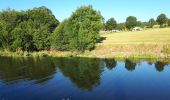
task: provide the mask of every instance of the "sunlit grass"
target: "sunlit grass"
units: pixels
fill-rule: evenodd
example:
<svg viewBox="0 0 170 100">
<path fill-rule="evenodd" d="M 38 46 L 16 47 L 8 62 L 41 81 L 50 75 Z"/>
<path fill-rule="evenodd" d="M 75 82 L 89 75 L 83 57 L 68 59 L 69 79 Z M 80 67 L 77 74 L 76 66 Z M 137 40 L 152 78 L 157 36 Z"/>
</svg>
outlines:
<svg viewBox="0 0 170 100">
<path fill-rule="evenodd" d="M 106 38 L 106 40 L 105 40 L 101 43 L 99 44 L 105 44 L 103 45 L 112 44 L 170 44 L 170 28 L 164 28 L 160 29 L 152 29 L 141 31 L 126 32 L 116 33 L 103 34 L 100 36 Z"/>
</svg>

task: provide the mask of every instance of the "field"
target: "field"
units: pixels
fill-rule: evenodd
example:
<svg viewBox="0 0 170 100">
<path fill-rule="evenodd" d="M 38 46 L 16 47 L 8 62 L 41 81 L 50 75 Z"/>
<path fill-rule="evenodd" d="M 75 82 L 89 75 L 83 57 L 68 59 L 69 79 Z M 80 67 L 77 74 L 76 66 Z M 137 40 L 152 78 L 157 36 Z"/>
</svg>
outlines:
<svg viewBox="0 0 170 100">
<path fill-rule="evenodd" d="M 106 39 L 107 40 L 103 40 L 101 44 L 105 45 L 112 44 L 110 45 L 115 44 L 170 44 L 170 28 L 164 28 L 166 29 L 161 28 L 163 29 L 152 29 L 141 31 L 125 32 L 119 33 L 115 33 L 103 34 L 100 36 Z"/>
<path fill-rule="evenodd" d="M 137 56 L 141 56 L 141 55 L 149 57 L 151 56 L 153 57 L 162 55 L 166 53 L 169 53 L 170 37 L 170 28 L 163 28 L 161 29 L 151 29 L 140 31 L 125 32 L 115 33 L 111 33 L 101 34 L 101 41 L 97 44 L 96 49 L 92 52 L 97 56 L 101 57 L 118 56 L 132 56 L 130 55 Z"/>
</svg>

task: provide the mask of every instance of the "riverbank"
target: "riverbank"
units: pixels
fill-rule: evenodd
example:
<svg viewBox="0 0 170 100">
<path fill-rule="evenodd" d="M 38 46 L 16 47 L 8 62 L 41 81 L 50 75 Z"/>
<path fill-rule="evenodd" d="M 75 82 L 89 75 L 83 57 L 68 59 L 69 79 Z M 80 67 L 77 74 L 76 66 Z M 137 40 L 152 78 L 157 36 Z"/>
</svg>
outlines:
<svg viewBox="0 0 170 100">
<path fill-rule="evenodd" d="M 94 50 L 90 51 L 81 52 L 75 51 L 74 52 L 68 51 L 47 51 L 31 52 L 21 51 L 13 52 L 5 50 L 4 51 L 0 51 L 0 56 L 5 56 L 24 57 L 43 57 L 47 56 L 56 57 L 81 57 L 107 58 L 170 58 L 170 37 L 169 39 L 170 33 L 170 28 L 164 28 L 160 29 L 152 29 L 140 31 L 123 32 L 119 33 L 113 33 L 101 34 L 101 38 L 96 45 L 96 47 Z"/>
<path fill-rule="evenodd" d="M 141 53 L 137 52 L 119 52 L 105 53 L 105 51 L 104 51 L 99 54 L 99 52 L 97 51 L 86 51 L 82 53 L 83 52 L 77 52 L 63 51 L 65 52 L 59 51 L 45 51 L 33 52 L 19 51 L 15 52 L 5 51 L 1 51 L 0 54 L 0 56 L 17 57 L 49 57 L 47 56 L 52 57 L 80 57 L 97 58 L 170 58 L 170 54 L 157 53 L 147 52 L 149 53 L 139 52 Z"/>
</svg>

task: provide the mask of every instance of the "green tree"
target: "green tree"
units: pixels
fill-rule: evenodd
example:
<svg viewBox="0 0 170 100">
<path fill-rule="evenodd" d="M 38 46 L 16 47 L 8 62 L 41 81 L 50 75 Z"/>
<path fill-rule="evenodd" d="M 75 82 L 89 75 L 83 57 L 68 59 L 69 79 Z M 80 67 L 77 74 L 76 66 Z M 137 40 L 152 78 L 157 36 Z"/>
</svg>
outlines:
<svg viewBox="0 0 170 100">
<path fill-rule="evenodd" d="M 96 11 L 91 7 L 93 6 L 83 6 L 79 8 L 70 16 L 68 23 L 68 31 L 69 31 L 71 36 L 70 37 L 70 48 L 72 49 L 76 49 L 81 51 L 93 49 L 97 40 L 99 37 L 99 30 L 101 29 L 102 25 L 102 17 L 100 13 L 101 12 Z"/>
<path fill-rule="evenodd" d="M 85 50 L 89 50 L 93 49 L 97 40 L 98 38 L 99 40 L 99 31 L 102 27 L 102 21 L 103 19 L 100 13 L 101 12 L 96 11 L 91 7 L 93 6 L 83 6 L 79 8 L 71 15 L 71 16 L 67 21 L 62 23 L 59 27 L 57 27 L 56 31 L 53 33 L 56 35 L 55 39 L 51 39 L 56 41 L 52 42 L 54 43 L 58 43 L 56 45 L 54 44 L 52 45 L 56 46 L 57 49 L 77 50 L 83 51 Z M 62 39 L 59 38 L 63 37 L 62 38 Z M 63 44 L 63 48 L 62 46 Z"/>
<path fill-rule="evenodd" d="M 14 10 L 9 9 L 5 10 L 4 9 L 1 13 L 0 11 L 0 21 L 1 25 L 4 25 L 0 27 L 2 28 L 0 35 L 1 33 L 2 42 L 3 43 L 1 43 L 4 49 L 10 49 L 10 47 L 12 43 L 12 33 L 11 33 L 14 28 L 21 22 L 20 17 L 21 19 L 20 13 Z"/>
<path fill-rule="evenodd" d="M 170 26 L 170 19 L 168 19 L 168 26 Z"/>
<path fill-rule="evenodd" d="M 30 28 L 30 33 L 32 34 L 33 38 L 34 45 L 35 45 L 37 50 L 49 49 L 50 47 L 50 35 L 54 30 L 55 28 L 59 23 L 58 19 L 57 21 L 56 19 L 52 13 L 48 8 L 44 7 L 38 7 L 40 8 L 35 8 L 31 10 L 28 10 L 27 12 L 29 20 L 27 21 L 28 25 L 29 30 Z"/>
<path fill-rule="evenodd" d="M 109 18 L 111 19 L 107 19 L 109 20 L 107 21 L 105 26 L 106 28 L 106 30 L 112 30 L 116 28 L 117 24 L 116 20 L 113 18 Z"/>
<path fill-rule="evenodd" d="M 130 17 L 127 17 L 125 24 L 127 29 L 130 29 L 136 26 L 137 26 L 138 22 L 137 23 L 137 18 L 133 16 L 128 16 Z"/>
<path fill-rule="evenodd" d="M 25 11 L 17 12 L 19 11 L 11 10 L 12 9 L 2 10 L 0 13 L 0 47 L 4 47 L 2 48 L 7 49 L 15 50 L 19 48 L 20 48 L 23 50 L 29 50 L 27 51 L 34 50 L 40 50 L 49 49 L 50 47 L 50 42 L 49 38 L 51 34 L 59 23 L 59 22 L 48 8 L 44 7 L 37 7 L 39 8 L 35 8 Z"/>
<path fill-rule="evenodd" d="M 7 31 L 6 30 L 6 26 L 4 22 L 5 21 L 0 20 L 0 48 L 3 48 L 6 44 L 5 39 L 6 41 L 6 37 Z"/>
<path fill-rule="evenodd" d="M 117 24 L 117 25 L 116 29 L 121 30 L 125 30 L 126 28 L 125 23 L 121 23 Z"/>
<path fill-rule="evenodd" d="M 69 35 L 67 31 L 66 33 L 66 29 L 67 23 L 69 21 L 66 20 L 61 23 L 59 25 L 55 30 L 53 34 L 51 36 L 51 47 L 54 48 L 55 48 L 59 50 L 68 50 L 69 46 Z"/>
<path fill-rule="evenodd" d="M 157 20 L 156 20 L 159 25 L 163 27 L 164 24 L 167 24 L 168 19 L 165 14 L 160 14 L 157 18 Z"/>
<path fill-rule="evenodd" d="M 158 23 L 152 18 L 151 18 L 148 23 L 149 23 L 149 27 L 151 28 Z"/>
<path fill-rule="evenodd" d="M 33 41 L 33 39 L 32 35 L 29 34 L 27 29 L 15 28 L 12 32 L 14 41 L 13 42 L 11 46 L 11 49 L 14 51 L 18 49 L 20 49 L 26 51 L 33 51 L 35 48 Z"/>
</svg>

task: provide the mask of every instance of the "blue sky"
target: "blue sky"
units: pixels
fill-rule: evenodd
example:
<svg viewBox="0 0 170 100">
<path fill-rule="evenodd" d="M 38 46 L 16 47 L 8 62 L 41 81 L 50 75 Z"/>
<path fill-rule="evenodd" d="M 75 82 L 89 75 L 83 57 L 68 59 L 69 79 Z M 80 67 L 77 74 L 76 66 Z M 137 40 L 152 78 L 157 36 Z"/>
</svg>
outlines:
<svg viewBox="0 0 170 100">
<path fill-rule="evenodd" d="M 165 13 L 170 19 L 170 0 L 0 0 L 0 9 L 12 8 L 18 10 L 23 10 L 30 9 L 34 7 L 45 6 L 52 10 L 52 11 L 56 17 L 58 19 L 61 21 L 64 19 L 69 17 L 72 12 L 76 10 L 76 8 L 81 6 L 84 5 L 92 5 L 94 9 L 99 10 L 106 20 L 111 17 L 113 17 L 119 22 L 124 22 L 126 18 L 126 17 L 131 16 L 129 15 L 135 16 L 141 21 L 146 21 L 150 19 L 151 18 L 155 18 L 161 13 Z"/>
</svg>

